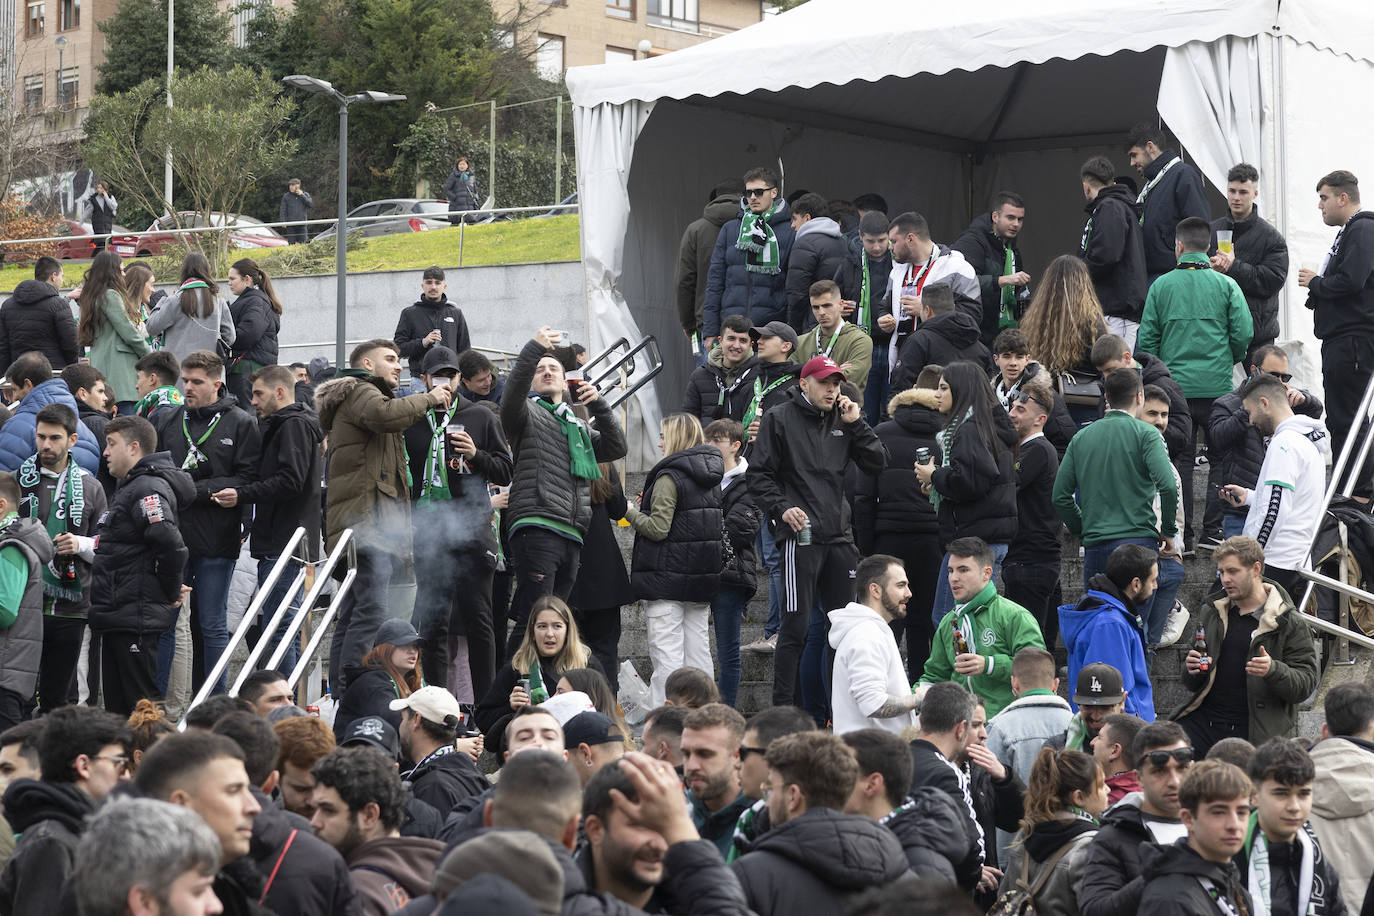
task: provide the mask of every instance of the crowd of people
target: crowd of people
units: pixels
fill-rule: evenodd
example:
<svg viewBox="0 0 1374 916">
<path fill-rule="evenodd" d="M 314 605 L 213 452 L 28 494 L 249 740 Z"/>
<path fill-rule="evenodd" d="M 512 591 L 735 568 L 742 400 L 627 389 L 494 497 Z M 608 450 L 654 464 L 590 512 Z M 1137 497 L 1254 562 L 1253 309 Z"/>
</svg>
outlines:
<svg viewBox="0 0 1374 916">
<path fill-rule="evenodd" d="M 541 326 L 502 373 L 475 348 L 440 267 L 424 270 L 419 300 L 400 311 L 394 336 L 356 345 L 346 366 L 277 364 L 282 303 L 262 268 L 246 258 L 230 268 L 228 303 L 200 255 L 187 256 L 178 290 L 162 297 L 149 266 L 99 254 L 70 310 L 57 263 L 43 262 L 0 311 L 9 413 L 0 429 L 0 799 L 10 829 L 0 830 L 0 913 L 899 913 L 1374 913 L 1374 688 L 1352 682 L 1324 692 L 1321 741 L 1298 739 L 1298 709 L 1318 688 L 1320 648 L 1298 606 L 1326 489 L 1326 455 L 1354 435 L 1374 284 L 1374 248 L 1363 244 L 1356 177 L 1335 171 L 1317 184 L 1322 213 L 1341 231 L 1322 271 L 1300 271 L 1324 344 L 1325 401 L 1293 385 L 1274 300 L 1289 271 L 1284 240 L 1254 209 L 1258 172 L 1242 163 L 1228 175 L 1228 215 L 1210 221 L 1199 175 L 1154 128 L 1139 129 L 1127 147 L 1144 187 L 1098 156 L 1080 169 L 1088 219 L 1076 249 L 1032 275 L 1016 244 L 1028 218 L 1022 197 L 1003 192 L 948 246 L 915 210 L 891 216 L 877 194 L 847 202 L 783 188 L 768 167 L 721 184 L 682 240 L 678 307 L 699 360 L 637 496 L 617 469 L 628 438 L 564 332 Z M 356 560 L 329 639 L 323 709 L 296 706 L 302 634 L 284 627 L 260 636 L 281 664 L 229 678 L 228 591 L 245 546 L 259 588 L 283 565 L 255 628 L 268 631 L 279 605 L 303 612 L 295 575 L 350 532 Z M 643 709 L 622 708 L 621 615 L 641 601 L 651 668 Z M 739 712 L 743 652 L 772 655 L 771 704 L 747 718 Z M 1218 586 L 1191 614 L 1176 601 L 1186 559 L 1209 551 Z M 1181 706 L 1157 709 L 1160 649 L 1184 639 Z M 1065 604 L 1060 556 L 1082 544 L 1082 596 Z M 746 607 L 766 591 L 769 615 L 760 639 L 740 645 Z M 395 586 L 414 579 L 413 608 L 398 609 Z M 1192 476 L 1202 467 L 1210 485 L 1195 508 Z M 615 524 L 634 542 L 627 568 Z"/>
</svg>

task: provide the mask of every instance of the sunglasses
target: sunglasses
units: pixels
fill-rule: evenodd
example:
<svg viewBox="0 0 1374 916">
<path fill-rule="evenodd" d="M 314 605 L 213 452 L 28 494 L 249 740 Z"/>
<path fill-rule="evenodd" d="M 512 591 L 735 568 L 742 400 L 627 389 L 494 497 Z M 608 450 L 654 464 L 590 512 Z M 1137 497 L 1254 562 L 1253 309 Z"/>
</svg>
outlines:
<svg viewBox="0 0 1374 916">
<path fill-rule="evenodd" d="M 767 187 L 763 188 L 746 189 L 745 196 L 751 198 L 761 197 L 767 192 L 776 190 L 776 187 Z"/>
<path fill-rule="evenodd" d="M 1171 750 L 1157 750 L 1149 752 L 1143 755 L 1154 769 L 1163 769 L 1167 767 L 1171 759 L 1181 766 L 1186 766 L 1192 763 L 1196 757 L 1193 747 L 1185 747 Z"/>
<path fill-rule="evenodd" d="M 1290 383 L 1293 377 L 1291 373 L 1284 373 L 1260 370 L 1266 374 L 1273 377 L 1285 384 Z"/>
<path fill-rule="evenodd" d="M 1038 398 L 1028 392 L 1022 391 L 1017 391 L 1013 397 L 1014 402 L 1023 403 L 1034 402 L 1042 408 L 1048 413 L 1052 412 L 1052 406 L 1046 404 Z"/>
<path fill-rule="evenodd" d="M 766 753 L 766 748 L 757 747 L 741 746 L 739 749 L 739 758 L 741 762 L 746 761 L 751 754 L 757 754 L 762 755 Z"/>
</svg>

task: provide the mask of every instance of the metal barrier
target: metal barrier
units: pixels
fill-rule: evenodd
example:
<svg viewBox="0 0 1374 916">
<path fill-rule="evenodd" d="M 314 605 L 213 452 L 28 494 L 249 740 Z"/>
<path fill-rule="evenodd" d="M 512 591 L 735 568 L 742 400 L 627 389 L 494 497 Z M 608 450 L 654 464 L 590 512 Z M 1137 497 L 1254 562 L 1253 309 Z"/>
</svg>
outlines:
<svg viewBox="0 0 1374 916">
<path fill-rule="evenodd" d="M 346 554 L 349 568 L 301 654 L 296 666 L 287 678 L 288 686 L 293 689 L 313 661 L 325 634 L 337 614 L 339 605 L 351 588 L 357 575 L 357 563 L 356 546 L 353 541 L 353 528 L 344 530 L 326 563 L 325 574 L 321 574 L 320 581 L 326 581 L 337 563 L 339 556 Z M 278 664 L 285 648 L 285 641 L 273 656 L 270 665 Z"/>
<path fill-rule="evenodd" d="M 582 366 L 583 377 L 605 392 L 621 389 L 607 404 L 613 411 L 660 374 L 665 367 L 654 335 L 648 335 L 632 347 L 624 336 L 613 342 L 602 352 Z M 649 371 L 637 379 L 633 385 L 624 387 L 637 370 L 636 356 L 643 351 L 650 364 Z M 607 369 L 593 378 L 592 368 L 603 362 L 607 363 Z M 615 353 L 622 349 L 626 351 L 618 358 L 611 360 Z M 611 377 L 616 377 L 617 382 L 602 387 Z"/>
</svg>

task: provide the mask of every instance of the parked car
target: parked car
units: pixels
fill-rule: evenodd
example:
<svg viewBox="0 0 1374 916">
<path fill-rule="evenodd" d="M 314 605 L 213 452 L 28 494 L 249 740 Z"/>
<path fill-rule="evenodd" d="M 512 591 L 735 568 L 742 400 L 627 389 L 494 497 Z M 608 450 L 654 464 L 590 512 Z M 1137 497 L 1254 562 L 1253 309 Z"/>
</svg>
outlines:
<svg viewBox="0 0 1374 916">
<path fill-rule="evenodd" d="M 54 234 L 67 236 L 66 240 L 58 243 L 58 258 L 63 260 L 72 259 L 90 259 L 94 257 L 95 249 L 91 224 L 63 218 Z M 112 225 L 111 240 L 116 236 L 127 233 L 131 230 L 118 224 Z"/>
<path fill-rule="evenodd" d="M 182 228 L 198 228 L 208 226 L 223 226 L 229 229 L 230 247 L 237 249 L 269 248 L 287 246 L 287 240 L 273 229 L 250 217 L 212 212 L 208 224 L 201 214 L 183 210 L 179 215 Z M 172 216 L 164 216 L 155 221 L 143 234 L 115 235 L 111 240 L 115 251 L 123 257 L 144 257 L 161 255 L 169 249 L 181 249 L 183 237 L 168 231 L 177 228 L 176 221 Z"/>
<path fill-rule="evenodd" d="M 350 211 L 346 218 L 350 220 L 363 217 L 378 217 L 395 216 L 395 219 L 378 219 L 348 224 L 347 232 L 359 231 L 368 238 L 423 231 L 448 227 L 448 201 L 439 199 L 385 199 L 364 204 Z M 315 239 L 335 238 L 336 227 L 329 227 Z"/>
<path fill-rule="evenodd" d="M 568 214 L 578 212 L 578 193 L 575 192 L 562 200 L 559 205 L 548 211 L 535 215 L 535 218 L 543 218 Z"/>
</svg>

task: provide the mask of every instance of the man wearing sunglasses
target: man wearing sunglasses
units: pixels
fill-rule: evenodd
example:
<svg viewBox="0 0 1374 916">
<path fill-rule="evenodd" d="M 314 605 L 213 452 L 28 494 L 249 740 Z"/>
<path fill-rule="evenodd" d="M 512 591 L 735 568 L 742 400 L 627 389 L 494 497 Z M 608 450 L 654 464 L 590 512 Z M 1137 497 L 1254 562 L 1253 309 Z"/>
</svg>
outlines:
<svg viewBox="0 0 1374 916">
<path fill-rule="evenodd" d="M 1098 833 L 1090 845 L 1083 867 L 1079 907 L 1080 916 L 1115 916 L 1136 911 L 1145 885 L 1141 863 L 1142 851 L 1149 846 L 1165 847 L 1188 835 L 1180 819 L 1179 786 L 1195 758 L 1184 731 L 1177 723 L 1160 721 L 1144 726 L 1137 734 L 1131 749 L 1137 761 L 1141 793 L 1129 795 L 1103 815 Z"/>
</svg>

